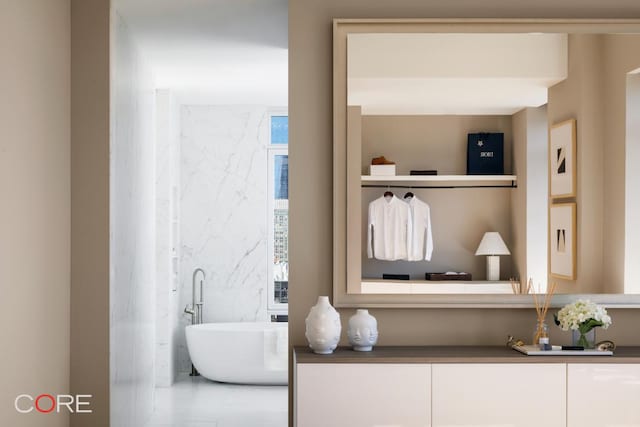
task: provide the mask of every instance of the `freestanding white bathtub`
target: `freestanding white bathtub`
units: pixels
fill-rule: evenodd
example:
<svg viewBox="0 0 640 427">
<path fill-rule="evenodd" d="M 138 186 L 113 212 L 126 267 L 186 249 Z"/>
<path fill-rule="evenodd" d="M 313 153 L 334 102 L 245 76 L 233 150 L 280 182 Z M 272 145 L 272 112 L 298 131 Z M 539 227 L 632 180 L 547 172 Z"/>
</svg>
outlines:
<svg viewBox="0 0 640 427">
<path fill-rule="evenodd" d="M 288 334 L 287 323 L 207 323 L 186 326 L 186 336 L 188 351 L 193 364 L 202 376 L 214 381 L 245 384 L 258 384 L 285 385 L 288 381 Z"/>
</svg>

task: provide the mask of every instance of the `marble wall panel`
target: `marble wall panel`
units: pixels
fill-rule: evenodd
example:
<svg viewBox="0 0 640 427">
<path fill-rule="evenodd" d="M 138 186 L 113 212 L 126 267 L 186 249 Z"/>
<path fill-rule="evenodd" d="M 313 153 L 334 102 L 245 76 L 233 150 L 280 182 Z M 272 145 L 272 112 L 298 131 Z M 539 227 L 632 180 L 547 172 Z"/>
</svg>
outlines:
<svg viewBox="0 0 640 427">
<path fill-rule="evenodd" d="M 156 90 L 156 264 L 156 332 L 155 385 L 161 387 L 172 386 L 177 373 L 175 337 L 180 326 L 178 311 L 179 299 L 178 288 L 178 268 L 179 240 L 177 222 L 179 211 L 178 207 L 179 163 L 179 107 L 173 94 L 169 89 Z"/>
<path fill-rule="evenodd" d="M 156 256 L 155 237 L 155 94 L 150 73 L 143 60 L 124 20 L 116 13 L 114 17 L 114 45 L 112 88 L 113 101 L 111 139 L 110 183 L 110 370 L 111 397 L 110 406 L 111 425 L 122 427 L 143 425 L 152 413 L 154 389 L 155 323 L 155 260 Z"/>
<path fill-rule="evenodd" d="M 254 106 L 181 106 L 181 146 L 180 233 L 181 237 L 180 312 L 192 301 L 192 272 L 201 267 L 206 273 L 204 284 L 204 322 L 230 322 L 267 321 L 267 145 L 269 113 L 266 107 Z M 179 371 L 189 371 L 190 363 L 183 334 L 178 339 Z M 190 324 L 190 316 L 182 315 L 181 320 L 183 326 Z"/>
</svg>

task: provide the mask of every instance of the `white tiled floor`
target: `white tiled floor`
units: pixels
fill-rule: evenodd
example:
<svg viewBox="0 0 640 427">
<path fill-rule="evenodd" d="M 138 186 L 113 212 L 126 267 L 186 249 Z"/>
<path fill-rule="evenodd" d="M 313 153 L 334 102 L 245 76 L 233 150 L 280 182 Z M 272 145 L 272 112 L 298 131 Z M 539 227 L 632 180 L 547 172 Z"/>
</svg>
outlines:
<svg viewBox="0 0 640 427">
<path fill-rule="evenodd" d="M 228 384 L 212 382 L 202 377 L 192 378 L 185 374 L 179 377 L 171 388 L 156 388 L 155 412 L 145 427 L 286 427 L 288 419 L 288 397 L 287 386 L 261 386 Z"/>
</svg>

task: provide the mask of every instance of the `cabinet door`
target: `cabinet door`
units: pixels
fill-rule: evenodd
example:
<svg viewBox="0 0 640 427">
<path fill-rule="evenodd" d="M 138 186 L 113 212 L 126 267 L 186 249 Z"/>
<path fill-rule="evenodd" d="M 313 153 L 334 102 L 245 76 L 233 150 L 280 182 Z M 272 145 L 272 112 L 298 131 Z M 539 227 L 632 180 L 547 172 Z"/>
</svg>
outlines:
<svg viewBox="0 0 640 427">
<path fill-rule="evenodd" d="M 561 427 L 566 426 L 566 364 L 530 364 L 514 363 L 512 364 L 434 364 L 432 368 L 432 419 L 434 427 L 472 426 L 477 427 L 485 426 L 534 427 L 546 426 Z"/>
<path fill-rule="evenodd" d="M 295 383 L 295 417 L 297 427 L 372 427 L 376 426 L 413 427 L 430 427 L 430 365 L 394 364 L 297 364 Z"/>
<path fill-rule="evenodd" d="M 599 364 L 569 364 L 568 369 L 568 412 L 567 419 L 569 427 L 605 427 L 640 426 L 640 365 L 634 364 Z"/>
</svg>

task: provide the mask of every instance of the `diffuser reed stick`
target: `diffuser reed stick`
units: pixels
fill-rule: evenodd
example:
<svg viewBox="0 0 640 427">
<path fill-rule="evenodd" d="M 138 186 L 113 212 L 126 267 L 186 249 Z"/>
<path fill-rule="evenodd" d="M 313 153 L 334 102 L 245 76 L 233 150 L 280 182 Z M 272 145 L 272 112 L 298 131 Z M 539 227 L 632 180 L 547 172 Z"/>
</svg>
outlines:
<svg viewBox="0 0 640 427">
<path fill-rule="evenodd" d="M 515 278 L 512 277 L 509 279 L 512 290 L 512 291 L 514 294 L 518 294 L 519 292 L 518 288 L 517 287 Z"/>
<path fill-rule="evenodd" d="M 540 337 L 546 335 L 545 326 L 545 319 L 554 293 L 556 288 L 556 282 L 552 283 L 546 294 L 545 293 L 543 301 L 539 295 L 541 294 L 535 292 L 532 279 L 530 279 L 527 288 L 532 290 L 533 297 L 537 316 L 537 325 L 533 343 L 535 346 L 539 341 Z"/>
</svg>

